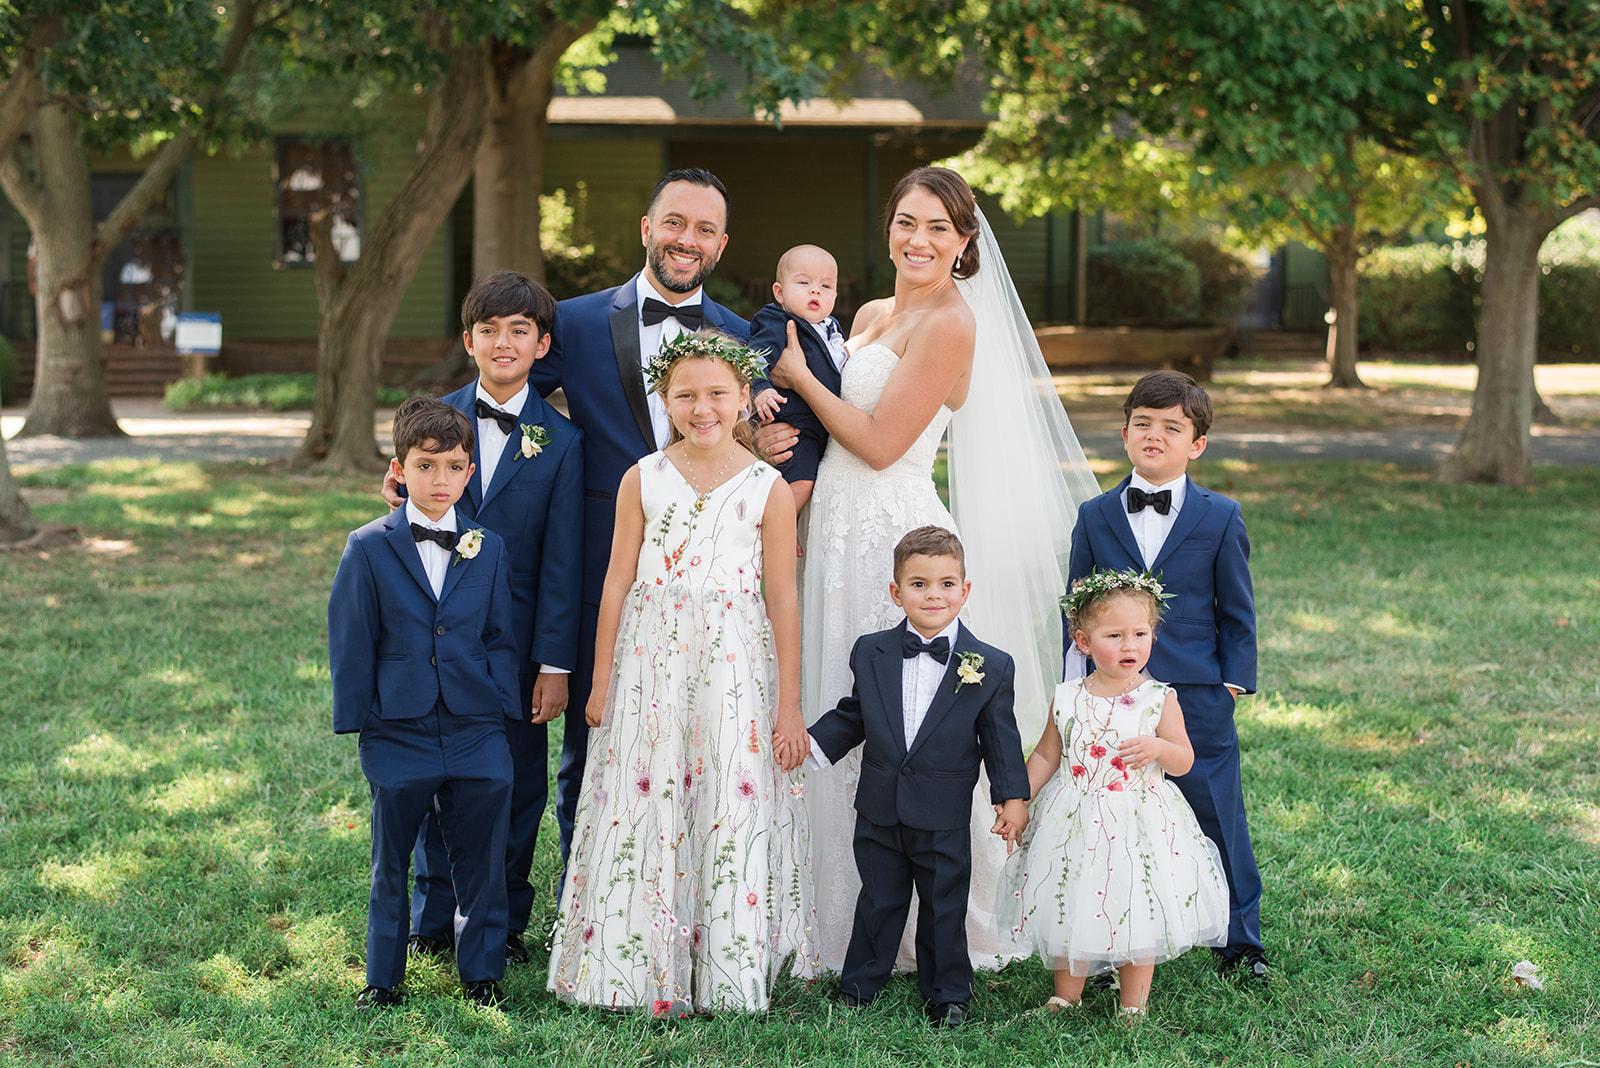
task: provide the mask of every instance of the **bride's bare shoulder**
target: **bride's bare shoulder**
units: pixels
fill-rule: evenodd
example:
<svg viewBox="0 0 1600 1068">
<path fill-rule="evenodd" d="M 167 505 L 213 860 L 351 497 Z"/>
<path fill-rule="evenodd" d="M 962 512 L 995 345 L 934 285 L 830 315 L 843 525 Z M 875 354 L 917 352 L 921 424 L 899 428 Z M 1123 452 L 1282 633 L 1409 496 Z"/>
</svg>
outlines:
<svg viewBox="0 0 1600 1068">
<path fill-rule="evenodd" d="M 926 338 L 937 338 L 944 342 L 970 346 L 976 332 L 975 317 L 966 303 L 958 294 L 952 294 L 954 299 L 942 301 L 938 305 L 928 308 L 919 318 L 914 329 L 913 338 L 919 341 Z"/>
<path fill-rule="evenodd" d="M 860 335 L 869 330 L 889 311 L 893 304 L 892 298 L 881 298 L 864 303 L 857 311 L 853 319 L 851 327 L 851 338 Z"/>
</svg>

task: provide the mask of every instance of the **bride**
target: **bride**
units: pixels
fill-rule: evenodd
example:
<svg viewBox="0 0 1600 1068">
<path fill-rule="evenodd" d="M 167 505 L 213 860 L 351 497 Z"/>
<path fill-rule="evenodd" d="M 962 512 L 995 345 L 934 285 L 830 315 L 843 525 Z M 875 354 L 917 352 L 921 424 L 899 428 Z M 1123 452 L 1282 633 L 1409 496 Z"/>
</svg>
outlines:
<svg viewBox="0 0 1600 1068">
<path fill-rule="evenodd" d="M 851 692 L 849 653 L 857 636 L 895 626 L 904 614 L 889 599 L 893 547 L 905 532 L 928 523 L 954 528 L 963 539 L 973 592 L 963 618 L 982 639 L 1011 653 L 1016 662 L 1017 720 L 1023 738 L 1037 737 L 1062 665 L 1059 609 L 1077 503 L 1098 492 L 995 244 L 965 180 L 952 169 L 924 166 L 902 177 L 891 194 L 885 232 L 896 273 L 894 296 L 864 305 L 854 320 L 839 397 L 812 376 L 793 337 L 772 371 L 771 380 L 803 397 L 831 433 L 809 508 L 802 590 L 802 709 L 811 722 Z M 860 882 L 851 849 L 860 752 L 807 777 L 816 901 L 824 965 L 837 971 L 843 962 Z M 995 922 L 995 898 L 1005 843 L 988 833 L 993 820 L 985 777 L 974 791 L 968 941 L 974 966 L 993 968 L 1025 954 Z M 949 482 L 954 521 L 937 494 L 931 474 L 947 425 Z M 781 454 L 787 437 L 776 423 L 762 434 L 765 451 Z M 900 957 L 907 962 L 914 935 L 909 926 Z"/>
</svg>

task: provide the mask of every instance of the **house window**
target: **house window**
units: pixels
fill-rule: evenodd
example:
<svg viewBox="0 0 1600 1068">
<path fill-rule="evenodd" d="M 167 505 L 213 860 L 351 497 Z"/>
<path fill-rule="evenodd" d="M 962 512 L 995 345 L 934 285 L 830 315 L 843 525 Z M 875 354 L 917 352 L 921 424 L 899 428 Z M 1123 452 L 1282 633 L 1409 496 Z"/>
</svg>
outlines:
<svg viewBox="0 0 1600 1068">
<path fill-rule="evenodd" d="M 332 240 L 343 262 L 351 262 L 359 258 L 361 241 L 361 195 L 353 149 L 348 141 L 305 141 L 284 138 L 277 143 L 274 178 L 277 242 L 276 261 L 279 266 L 307 266 L 315 261 L 310 232 L 315 214 L 328 209 L 334 213 Z"/>
</svg>

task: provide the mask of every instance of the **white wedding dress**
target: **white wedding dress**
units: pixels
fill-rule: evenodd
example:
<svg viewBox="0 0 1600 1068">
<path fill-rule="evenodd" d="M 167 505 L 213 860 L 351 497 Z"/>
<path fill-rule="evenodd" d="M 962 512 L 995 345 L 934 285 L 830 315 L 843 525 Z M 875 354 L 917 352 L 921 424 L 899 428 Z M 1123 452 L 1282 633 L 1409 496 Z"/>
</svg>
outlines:
<svg viewBox="0 0 1600 1068">
<path fill-rule="evenodd" d="M 835 440 L 830 442 L 821 461 L 809 507 L 802 593 L 802 709 L 811 723 L 852 691 L 849 654 L 858 636 L 896 626 L 905 616 L 889 596 L 894 546 L 907 531 L 931 523 L 954 529 L 951 515 L 939 498 L 932 479 L 933 466 L 952 411 L 942 406 L 906 453 L 888 468 L 877 472 Z M 854 802 L 860 767 L 860 748 L 829 767 L 806 772 L 805 794 L 810 815 L 815 905 L 823 966 L 838 972 L 844 960 L 860 885 L 853 854 Z M 994 908 L 1006 854 L 1003 840 L 987 832 L 993 820 L 987 777 L 982 775 L 974 794 L 972 881 L 967 924 L 970 957 L 976 967 L 993 968 L 1027 953 L 996 922 Z M 844 367 L 841 398 L 871 413 L 900 357 L 884 344 L 871 343 L 852 353 Z M 914 968 L 913 943 L 916 909 L 913 905 L 900 955 L 902 967 Z"/>
</svg>

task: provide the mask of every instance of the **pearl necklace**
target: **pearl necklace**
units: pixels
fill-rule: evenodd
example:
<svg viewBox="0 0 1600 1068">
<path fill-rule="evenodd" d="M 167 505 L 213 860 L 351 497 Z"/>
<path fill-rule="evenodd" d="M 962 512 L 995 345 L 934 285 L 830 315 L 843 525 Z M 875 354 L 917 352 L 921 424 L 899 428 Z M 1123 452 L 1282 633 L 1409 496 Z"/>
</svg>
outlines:
<svg viewBox="0 0 1600 1068">
<path fill-rule="evenodd" d="M 739 450 L 735 448 L 731 450 L 720 468 L 713 477 L 714 484 L 707 490 L 702 492 L 696 483 L 700 481 L 695 475 L 694 464 L 689 460 L 686 446 L 681 455 L 685 470 L 684 477 L 686 482 L 697 497 L 694 507 L 696 512 L 702 511 L 710 495 L 726 481 L 725 476 Z"/>
<path fill-rule="evenodd" d="M 1136 674 L 1120 691 L 1104 697 L 1089 691 L 1089 696 L 1107 700 L 1113 700 L 1128 693 L 1146 680 L 1140 675 Z M 1107 685 L 1097 670 L 1091 673 L 1090 679 L 1098 682 L 1103 686 Z"/>
</svg>

